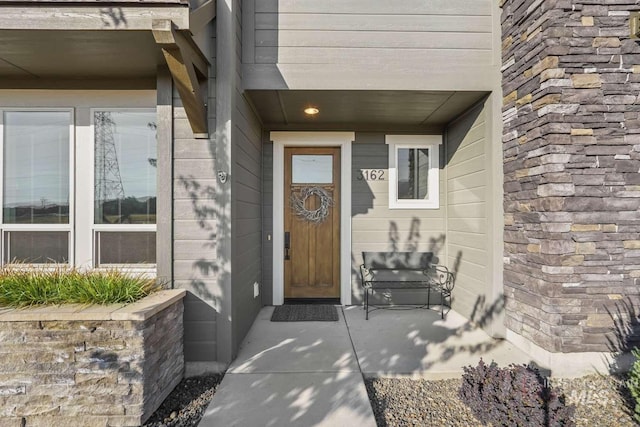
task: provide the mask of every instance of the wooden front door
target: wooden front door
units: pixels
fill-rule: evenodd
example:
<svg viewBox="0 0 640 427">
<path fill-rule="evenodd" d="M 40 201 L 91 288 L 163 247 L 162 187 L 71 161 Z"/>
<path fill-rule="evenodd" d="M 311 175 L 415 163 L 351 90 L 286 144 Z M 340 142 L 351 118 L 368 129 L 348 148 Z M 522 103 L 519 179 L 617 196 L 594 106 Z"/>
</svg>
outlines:
<svg viewBox="0 0 640 427">
<path fill-rule="evenodd" d="M 339 298 L 340 292 L 340 149 L 332 147 L 321 148 L 285 148 L 285 200 L 284 205 L 285 239 L 284 283 L 285 298 Z"/>
</svg>

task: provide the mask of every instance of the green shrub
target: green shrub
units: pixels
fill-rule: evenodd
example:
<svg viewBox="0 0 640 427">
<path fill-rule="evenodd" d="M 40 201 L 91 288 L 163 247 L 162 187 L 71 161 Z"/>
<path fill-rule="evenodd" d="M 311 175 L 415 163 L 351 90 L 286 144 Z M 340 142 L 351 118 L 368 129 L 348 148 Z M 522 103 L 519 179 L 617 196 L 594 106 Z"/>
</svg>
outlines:
<svg viewBox="0 0 640 427">
<path fill-rule="evenodd" d="M 632 366 L 629 372 L 629 377 L 626 383 L 629 391 L 632 397 L 634 405 L 634 419 L 640 423 L 640 348 L 632 348 L 632 353 L 635 357 L 635 361 Z"/>
<path fill-rule="evenodd" d="M 0 306 L 15 307 L 25 307 L 38 305 L 79 304 L 98 304 L 129 303 L 139 300 L 160 288 L 155 279 L 113 270 L 98 270 L 82 271 L 65 267 L 33 267 L 11 265 L 0 269 Z"/>
<path fill-rule="evenodd" d="M 544 379 L 536 369 L 522 365 L 511 365 L 505 368 L 499 368 L 495 361 L 487 366 L 481 359 L 477 367 L 465 367 L 459 394 L 460 398 L 471 410 L 480 422 L 497 426 L 574 426 L 573 416 L 575 409 L 573 405 L 566 406 L 564 397 L 554 390 L 548 387 Z"/>
</svg>

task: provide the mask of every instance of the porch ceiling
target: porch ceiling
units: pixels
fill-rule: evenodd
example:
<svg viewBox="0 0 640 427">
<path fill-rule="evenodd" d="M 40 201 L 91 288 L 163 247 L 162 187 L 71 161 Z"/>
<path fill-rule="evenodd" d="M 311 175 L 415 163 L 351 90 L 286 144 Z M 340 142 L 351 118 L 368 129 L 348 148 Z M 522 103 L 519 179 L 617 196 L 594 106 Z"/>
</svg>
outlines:
<svg viewBox="0 0 640 427">
<path fill-rule="evenodd" d="M 253 104 L 265 127 L 269 130 L 356 130 L 367 131 L 439 131 L 448 123 L 485 96 L 487 92 L 425 91 L 394 91 L 368 90 L 364 91 L 274 90 L 247 90 L 247 96 Z M 319 114 L 312 116 L 305 115 L 303 109 L 312 105 L 320 110 Z"/>
<path fill-rule="evenodd" d="M 118 5 L 91 1 L 59 2 L 34 1 L 23 4 L 5 0 L 0 0 L 0 88 L 41 88 L 45 89 L 80 88 L 142 89 L 155 88 L 158 66 L 167 66 L 180 97 L 195 138 L 208 138 L 205 99 L 208 93 L 209 61 L 203 53 L 210 50 L 206 26 L 216 17 L 216 0 L 143 0 L 145 5 L 141 6 L 132 0 L 115 0 Z M 194 34 L 200 34 L 200 44 L 193 38 Z"/>
<path fill-rule="evenodd" d="M 158 64 L 164 63 L 161 50 L 157 45 L 150 31 L 69 31 L 23 30 L 0 30 L 0 87 L 8 88 L 32 84 L 48 80 L 108 79 L 112 80 L 125 79 L 155 79 Z"/>
</svg>

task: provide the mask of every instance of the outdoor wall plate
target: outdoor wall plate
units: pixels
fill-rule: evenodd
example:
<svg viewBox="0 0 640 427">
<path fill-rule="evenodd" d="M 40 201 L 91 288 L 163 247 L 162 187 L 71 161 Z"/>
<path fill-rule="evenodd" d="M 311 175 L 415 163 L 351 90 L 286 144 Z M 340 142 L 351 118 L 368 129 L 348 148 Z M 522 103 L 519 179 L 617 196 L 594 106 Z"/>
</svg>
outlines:
<svg viewBox="0 0 640 427">
<path fill-rule="evenodd" d="M 220 183 L 225 184 L 228 178 L 228 176 L 227 172 L 223 171 L 218 171 L 217 174 Z"/>
<path fill-rule="evenodd" d="M 630 14 L 630 38 L 633 39 L 639 39 L 640 37 L 640 12 L 633 12 L 631 13 Z"/>
</svg>

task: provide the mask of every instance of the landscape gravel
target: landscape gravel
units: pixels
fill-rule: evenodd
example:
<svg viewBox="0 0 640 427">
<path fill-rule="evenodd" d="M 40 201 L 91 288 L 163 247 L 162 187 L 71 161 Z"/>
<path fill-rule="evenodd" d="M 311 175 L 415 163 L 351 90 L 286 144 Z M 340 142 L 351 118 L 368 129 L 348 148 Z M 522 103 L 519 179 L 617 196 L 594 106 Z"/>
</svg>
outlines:
<svg viewBox="0 0 640 427">
<path fill-rule="evenodd" d="M 458 390 L 461 384 L 461 379 L 435 380 L 415 380 L 403 378 L 369 378 L 365 382 L 378 427 L 409 426 L 480 426 L 481 424 L 458 397 Z M 574 379 L 553 379 L 552 384 L 561 387 L 567 399 L 567 403 L 576 405 L 575 421 L 577 427 L 609 426 L 624 427 L 637 425 L 629 414 L 625 401 L 625 393 L 620 391 L 621 380 L 611 376 L 592 375 Z"/>
<path fill-rule="evenodd" d="M 480 426 L 480 423 L 458 397 L 458 390 L 461 384 L 461 379 L 436 380 L 415 380 L 404 378 L 367 378 L 365 382 L 378 427 L 413 426 Z M 624 379 L 603 375 L 591 375 L 573 379 L 551 379 L 552 385 L 562 388 L 568 403 L 576 405 L 575 419 L 577 427 L 607 426 L 624 427 L 638 426 L 629 414 L 628 405 L 628 394 L 622 386 Z M 220 374 L 186 378 L 178 385 L 144 426 L 149 427 L 193 427 L 198 425 L 222 378 Z"/>
<path fill-rule="evenodd" d="M 197 426 L 214 395 L 218 385 L 222 379 L 222 374 L 213 374 L 187 378 L 180 382 L 165 400 L 159 408 L 144 425 L 144 427 L 192 427 Z"/>
</svg>

